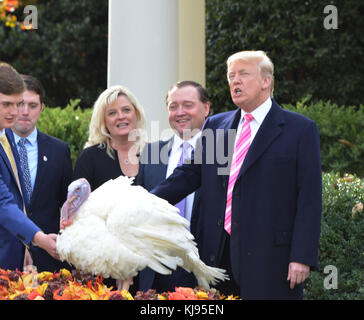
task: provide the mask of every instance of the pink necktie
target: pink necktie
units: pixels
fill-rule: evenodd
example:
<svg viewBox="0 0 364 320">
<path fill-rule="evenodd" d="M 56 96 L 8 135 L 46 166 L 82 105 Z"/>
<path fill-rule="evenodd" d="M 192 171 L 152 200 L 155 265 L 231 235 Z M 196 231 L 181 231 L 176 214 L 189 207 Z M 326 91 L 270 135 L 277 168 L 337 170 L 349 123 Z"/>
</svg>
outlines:
<svg viewBox="0 0 364 320">
<path fill-rule="evenodd" d="M 241 167 L 245 157 L 249 149 L 250 145 L 251 130 L 250 127 L 250 121 L 254 119 L 251 114 L 245 114 L 242 129 L 234 150 L 230 171 L 228 186 L 227 195 L 227 202 L 226 206 L 224 227 L 227 232 L 231 235 L 231 223 L 232 201 L 232 196 L 235 183 Z"/>
</svg>

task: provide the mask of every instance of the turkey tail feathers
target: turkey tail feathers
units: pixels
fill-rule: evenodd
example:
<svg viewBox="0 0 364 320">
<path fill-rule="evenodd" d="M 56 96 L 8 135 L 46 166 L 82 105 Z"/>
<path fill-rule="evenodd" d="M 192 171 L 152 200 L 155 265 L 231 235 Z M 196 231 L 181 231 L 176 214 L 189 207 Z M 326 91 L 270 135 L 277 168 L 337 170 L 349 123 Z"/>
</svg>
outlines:
<svg viewBox="0 0 364 320">
<path fill-rule="evenodd" d="M 227 272 L 223 269 L 207 266 L 206 264 L 202 263 L 199 266 L 198 270 L 192 270 L 195 275 L 199 285 L 200 286 L 204 287 L 206 289 L 210 289 L 210 283 L 211 285 L 215 285 L 220 281 L 222 281 L 229 280 L 229 276 L 224 273 Z"/>
<path fill-rule="evenodd" d="M 154 232 L 150 230 L 143 230 L 144 237 L 149 239 L 153 243 L 154 251 L 152 257 L 150 257 L 148 267 L 161 274 L 170 274 L 171 270 L 176 270 L 177 266 L 183 267 L 186 271 L 194 273 L 199 285 L 207 289 L 210 289 L 210 284 L 214 285 L 220 281 L 224 281 L 230 278 L 225 274 L 225 270 L 208 266 L 200 260 L 198 251 L 193 240 L 193 236 L 186 230 L 185 234 L 187 237 L 183 239 L 173 239 L 170 237 L 166 237 L 159 233 Z"/>
</svg>

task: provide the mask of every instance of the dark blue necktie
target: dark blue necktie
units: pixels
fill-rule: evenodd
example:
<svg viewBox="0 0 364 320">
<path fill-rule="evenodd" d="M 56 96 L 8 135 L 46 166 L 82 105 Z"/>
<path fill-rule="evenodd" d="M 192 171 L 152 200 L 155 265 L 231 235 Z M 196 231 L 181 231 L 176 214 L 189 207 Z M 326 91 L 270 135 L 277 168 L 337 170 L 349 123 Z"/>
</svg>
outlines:
<svg viewBox="0 0 364 320">
<path fill-rule="evenodd" d="M 25 186 L 25 190 L 28 196 L 29 201 L 30 201 L 32 193 L 32 189 L 30 173 L 28 162 L 27 149 L 26 151 L 25 144 L 27 140 L 25 138 L 21 138 L 18 143 L 19 147 L 19 152 L 21 168 L 23 173 L 24 180 Z"/>
</svg>

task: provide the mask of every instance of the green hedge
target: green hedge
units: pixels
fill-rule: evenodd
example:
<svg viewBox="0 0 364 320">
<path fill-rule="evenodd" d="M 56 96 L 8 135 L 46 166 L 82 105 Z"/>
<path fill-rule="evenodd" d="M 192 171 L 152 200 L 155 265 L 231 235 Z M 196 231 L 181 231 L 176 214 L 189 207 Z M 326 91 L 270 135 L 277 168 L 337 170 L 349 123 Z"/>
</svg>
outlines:
<svg viewBox="0 0 364 320">
<path fill-rule="evenodd" d="M 305 115 L 315 121 L 319 129 L 320 135 L 321 158 L 323 171 L 328 172 L 332 171 L 341 173 L 348 172 L 355 173 L 364 178 L 364 105 L 356 106 L 339 106 L 328 101 L 310 102 L 310 96 L 293 105 L 282 105 L 283 108 Z"/>
<path fill-rule="evenodd" d="M 364 213 L 362 207 L 364 203 L 364 180 L 360 179 L 356 176 L 346 174 L 342 179 L 339 174 L 329 173 L 323 174 L 323 202 L 321 234 L 319 254 L 319 271 L 312 272 L 305 286 L 305 299 L 364 299 Z M 326 281 L 334 287 L 335 283 L 331 277 L 334 273 L 327 270 L 324 273 L 326 266 L 334 266 L 337 270 L 337 288 L 329 289 L 325 288 L 325 279 L 327 277 Z"/>
<path fill-rule="evenodd" d="M 272 1 L 240 0 L 206 0 L 206 81 L 213 103 L 212 108 L 216 113 L 233 107 L 226 79 L 226 69 L 225 62 L 228 56 L 236 51 L 261 49 L 267 52 L 275 64 L 276 87 L 275 94 L 280 103 L 293 103 L 310 93 L 315 100 L 330 98 L 335 103 L 346 105 L 363 103 L 364 94 L 362 79 L 364 65 L 360 62 L 364 53 L 362 42 L 362 29 L 364 31 L 363 2 L 356 0 L 324 0 L 298 1 L 276 0 Z M 82 97 L 84 106 L 90 108 L 107 83 L 108 0 L 39 0 L 30 2 L 36 4 L 38 11 L 38 30 L 23 31 L 19 27 L 12 29 L 0 23 L 0 59 L 12 64 L 19 72 L 32 74 L 41 80 L 47 92 L 47 105 L 65 105 L 70 97 Z M 324 8 L 329 4 L 337 6 L 338 15 L 338 30 L 326 30 L 323 25 L 325 17 Z M 23 8 L 18 8 L 18 20 L 24 20 Z"/>
<path fill-rule="evenodd" d="M 41 114 L 37 126 L 39 130 L 50 135 L 58 138 L 68 143 L 70 148 L 72 160 L 74 164 L 79 152 L 81 151 L 88 137 L 88 130 L 92 112 L 92 109 L 80 109 L 80 99 L 71 100 L 65 108 L 58 107 L 54 108 L 45 108 Z"/>
<path fill-rule="evenodd" d="M 36 5 L 38 13 L 38 29 L 30 31 L 23 31 L 20 27 L 10 28 L 0 22 L 0 60 L 10 63 L 20 73 L 33 75 L 41 81 L 45 88 L 46 94 L 45 101 L 48 106 L 66 105 L 69 98 L 82 97 L 83 107 L 90 107 L 107 85 L 107 58 L 108 36 L 108 1 L 104 0 L 39 0 L 30 2 Z M 18 21 L 24 21 L 23 7 L 19 7 L 18 12 Z"/>
<path fill-rule="evenodd" d="M 310 94 L 315 101 L 319 100 L 328 99 L 340 105 L 358 105 L 363 103 L 364 93 L 362 82 L 363 64 L 359 63 L 364 53 L 364 47 L 362 43 L 362 31 L 364 27 L 364 20 L 361 16 L 363 11 L 363 2 L 355 0 L 337 1 L 320 0 L 310 1 L 298 1 L 276 0 L 270 1 L 242 0 L 206 0 L 206 77 L 207 87 L 212 98 L 214 113 L 229 110 L 233 107 L 226 78 L 226 61 L 229 55 L 242 50 L 264 50 L 271 58 L 275 66 L 275 89 L 274 94 L 280 104 L 293 103 Z M 336 6 L 338 13 L 338 29 L 325 30 L 323 23 L 328 14 L 324 14 L 324 8 L 330 4 Z"/>
<path fill-rule="evenodd" d="M 310 102 L 310 96 L 293 105 L 282 105 L 285 109 L 297 112 L 305 115 L 314 120 L 318 126 L 320 133 L 321 154 L 322 168 L 324 172 L 350 172 L 364 178 L 364 104 L 358 107 L 352 106 L 347 107 L 341 106 L 327 102 L 320 101 L 316 103 Z M 87 139 L 88 135 L 88 127 L 92 111 L 92 109 L 80 109 L 80 100 L 70 100 L 66 108 L 45 108 L 39 120 L 39 129 L 51 135 L 59 138 L 69 143 L 73 161 L 77 158 L 77 156 Z"/>
</svg>

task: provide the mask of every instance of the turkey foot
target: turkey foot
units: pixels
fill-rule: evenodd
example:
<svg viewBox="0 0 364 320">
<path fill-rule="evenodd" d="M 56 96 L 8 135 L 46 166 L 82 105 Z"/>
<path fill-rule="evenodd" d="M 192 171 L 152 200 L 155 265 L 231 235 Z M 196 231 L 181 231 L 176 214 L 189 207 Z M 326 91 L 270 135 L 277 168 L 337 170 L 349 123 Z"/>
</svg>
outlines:
<svg viewBox="0 0 364 320">
<path fill-rule="evenodd" d="M 133 278 L 128 278 L 130 279 L 123 280 L 125 281 L 119 280 L 116 281 L 117 286 L 117 290 L 119 291 L 126 290 L 128 291 L 130 287 L 133 283 Z"/>
</svg>

